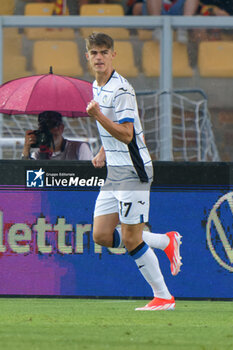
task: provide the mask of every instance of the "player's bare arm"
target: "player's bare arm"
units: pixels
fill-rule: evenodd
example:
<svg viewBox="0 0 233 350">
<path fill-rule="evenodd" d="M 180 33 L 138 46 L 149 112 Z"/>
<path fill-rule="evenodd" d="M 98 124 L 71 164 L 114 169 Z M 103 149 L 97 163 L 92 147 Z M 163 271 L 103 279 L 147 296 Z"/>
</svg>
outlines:
<svg viewBox="0 0 233 350">
<path fill-rule="evenodd" d="M 105 116 L 101 111 L 99 105 L 96 101 L 92 100 L 88 105 L 86 110 L 87 110 L 88 115 L 95 118 L 111 135 L 120 141 L 126 144 L 128 144 L 132 141 L 133 135 L 133 123 L 129 122 L 126 122 L 121 124 L 117 124 L 112 121 Z"/>
<path fill-rule="evenodd" d="M 101 168 L 105 166 L 105 161 L 106 157 L 105 152 L 103 146 L 102 146 L 97 154 L 92 160 L 92 164 L 93 164 L 95 168 Z"/>
</svg>

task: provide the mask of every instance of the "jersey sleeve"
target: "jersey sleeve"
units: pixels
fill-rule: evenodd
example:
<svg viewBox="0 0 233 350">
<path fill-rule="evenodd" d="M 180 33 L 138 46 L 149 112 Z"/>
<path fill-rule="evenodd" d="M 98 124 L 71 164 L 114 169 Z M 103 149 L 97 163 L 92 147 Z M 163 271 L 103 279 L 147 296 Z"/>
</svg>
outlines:
<svg viewBox="0 0 233 350">
<path fill-rule="evenodd" d="M 132 90 L 128 87 L 122 86 L 116 90 L 113 103 L 114 101 L 115 114 L 117 121 L 121 124 L 125 122 L 134 122 L 135 106 L 135 101 L 134 103 L 135 98 L 135 94 L 133 88 Z"/>
</svg>

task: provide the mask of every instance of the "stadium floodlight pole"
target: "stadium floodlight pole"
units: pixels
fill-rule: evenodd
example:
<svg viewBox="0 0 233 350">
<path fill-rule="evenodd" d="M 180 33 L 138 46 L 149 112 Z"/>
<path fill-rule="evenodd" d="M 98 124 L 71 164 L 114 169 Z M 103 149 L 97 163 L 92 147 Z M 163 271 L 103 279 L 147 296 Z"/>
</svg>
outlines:
<svg viewBox="0 0 233 350">
<path fill-rule="evenodd" d="M 162 28 L 162 38 L 160 42 L 160 94 L 160 127 L 160 161 L 173 161 L 173 154 L 172 149 L 173 145 L 172 140 L 172 41 L 173 29 L 172 31 L 170 16 L 163 16 L 164 20 Z"/>
</svg>

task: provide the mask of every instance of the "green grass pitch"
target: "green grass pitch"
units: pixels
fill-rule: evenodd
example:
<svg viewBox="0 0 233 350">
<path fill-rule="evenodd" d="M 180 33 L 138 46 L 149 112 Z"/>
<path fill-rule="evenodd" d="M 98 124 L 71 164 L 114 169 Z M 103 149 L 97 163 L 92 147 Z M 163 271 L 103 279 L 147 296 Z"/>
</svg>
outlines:
<svg viewBox="0 0 233 350">
<path fill-rule="evenodd" d="M 233 301 L 176 301 L 176 311 L 134 311 L 135 307 L 143 306 L 146 302 L 142 300 L 107 300 L 20 298 L 0 298 L 0 350 L 7 350 L 90 350 L 153 350 L 233 350 Z"/>
</svg>

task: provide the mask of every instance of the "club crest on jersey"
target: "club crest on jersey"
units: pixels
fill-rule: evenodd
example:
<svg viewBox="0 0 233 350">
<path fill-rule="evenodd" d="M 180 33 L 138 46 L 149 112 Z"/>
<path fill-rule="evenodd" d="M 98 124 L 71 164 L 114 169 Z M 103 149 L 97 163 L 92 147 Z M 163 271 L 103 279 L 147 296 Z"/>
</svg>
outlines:
<svg viewBox="0 0 233 350">
<path fill-rule="evenodd" d="M 102 100 L 104 104 L 106 104 L 108 100 L 108 96 L 106 95 L 104 95 Z"/>
</svg>

